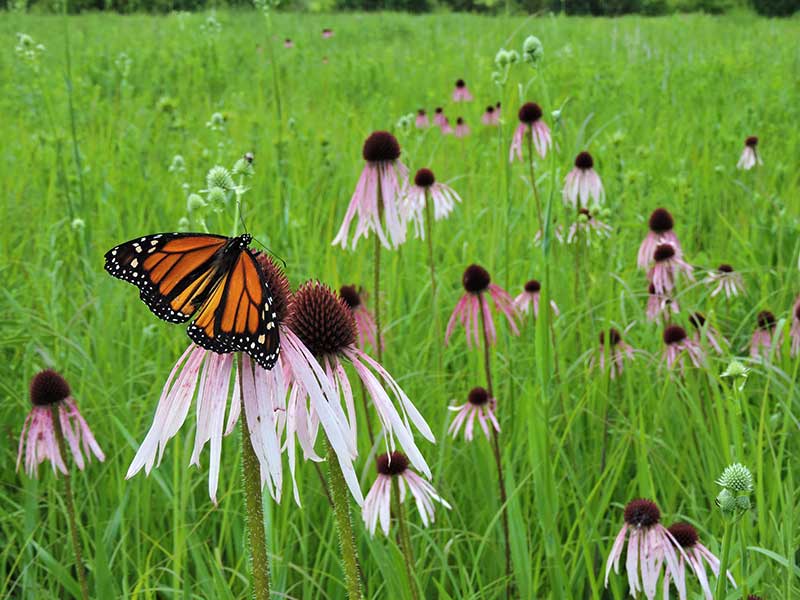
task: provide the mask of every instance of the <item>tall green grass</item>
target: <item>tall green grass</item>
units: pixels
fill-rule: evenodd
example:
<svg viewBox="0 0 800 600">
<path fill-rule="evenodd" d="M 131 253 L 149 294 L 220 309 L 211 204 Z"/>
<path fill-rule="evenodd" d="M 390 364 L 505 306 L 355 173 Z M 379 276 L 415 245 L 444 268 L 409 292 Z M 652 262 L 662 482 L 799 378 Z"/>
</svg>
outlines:
<svg viewBox="0 0 800 600">
<path fill-rule="evenodd" d="M 280 15 L 274 19 L 275 65 L 269 64 L 264 20 L 255 13 L 223 12 L 216 36 L 200 31 L 206 15 L 160 17 L 91 15 L 72 18 L 3 16 L 0 20 L 0 257 L 1 447 L 0 499 L 0 598 L 64 598 L 77 594 L 60 485 L 44 465 L 38 481 L 14 472 L 17 437 L 28 408 L 27 382 L 38 369 L 51 365 L 64 373 L 108 458 L 74 477 L 91 585 L 97 598 L 246 598 L 248 581 L 238 435 L 225 439 L 218 508 L 207 499 L 205 469 L 187 468 L 193 439 L 192 415 L 150 477 L 123 477 L 151 421 L 160 388 L 187 341 L 180 329 L 155 321 L 132 290 L 102 272 L 102 253 L 115 244 L 141 234 L 175 229 L 187 210 L 182 184 L 202 189 L 206 170 L 254 151 L 256 172 L 243 215 L 254 235 L 286 260 L 293 284 L 315 277 L 331 284 L 371 285 L 371 243 L 347 253 L 330 246 L 361 168 L 361 143 L 373 129 L 395 129 L 410 169 L 429 166 L 465 199 L 449 220 L 435 224 L 440 318 L 445 320 L 461 294 L 461 271 L 472 261 L 487 267 L 496 282 L 517 294 L 526 280 L 548 272 L 548 292 L 562 311 L 552 324 L 555 346 L 528 321 L 517 338 L 504 325 L 492 357 L 508 491 L 514 585 L 521 598 L 604 598 L 602 569 L 626 501 L 644 495 L 659 503 L 665 524 L 682 518 L 695 524 L 705 545 L 718 554 L 724 525 L 714 505 L 718 473 L 734 459 L 751 466 L 756 480 L 755 508 L 744 524 L 748 572 L 734 550 L 733 575 L 766 598 L 798 598 L 798 362 L 789 358 L 788 331 L 798 278 L 800 69 L 799 24 L 749 18 L 503 19 L 466 16 Z M 682 314 L 701 309 L 732 343 L 732 355 L 745 356 L 757 311 L 768 308 L 780 317 L 785 340 L 781 355 L 768 364 L 753 364 L 741 402 L 734 401 L 730 383 L 720 378 L 731 357 L 711 358 L 708 369 L 670 375 L 661 365 L 661 329 L 645 320 L 646 279 L 634 264 L 648 214 L 659 205 L 671 209 L 688 261 L 703 268 L 729 262 L 745 276 L 748 294 L 736 300 L 712 299 L 703 283 L 681 286 Z M 438 491 L 453 504 L 426 530 L 409 510 L 417 579 L 426 598 L 504 598 L 506 584 L 495 468 L 490 446 L 480 435 L 472 444 L 441 437 L 439 446 L 424 445 Z M 460 332 L 444 353 L 444 370 L 435 367 L 440 340 L 435 337 L 425 243 L 411 238 L 398 252 L 384 253 L 385 362 L 438 433 L 446 428 L 449 402 L 463 402 L 470 387 L 484 384 L 480 351 L 469 351 Z M 542 102 L 546 116 L 563 105 L 555 168 L 537 163 L 538 188 L 563 223 L 559 186 L 578 150 L 590 149 L 605 185 L 612 238 L 584 250 L 577 275 L 573 248 L 554 245 L 546 261 L 533 241 L 535 214 L 524 165 L 505 166 L 517 108 L 524 99 Z M 332 515 L 313 467 L 305 463 L 299 474 L 303 504 L 265 502 L 275 597 L 343 599 L 345 591 Z M 369 598 L 410 598 L 396 539 L 370 538 L 356 518 L 357 536 Z M 642 352 L 615 382 L 588 366 L 600 329 L 630 327 L 625 339 Z M 474 133 L 463 140 L 394 128 L 400 115 L 439 105 L 466 118 Z M 547 52 L 543 69 L 516 66 L 502 95 L 489 79 L 498 47 L 518 48 L 528 33 L 540 37 Z M 14 54 L 15 32 L 27 32 L 47 47 L 38 74 Z M 734 170 L 745 136 L 759 135 L 765 167 L 745 174 Z M 501 136 L 478 123 L 484 106 L 502 99 L 505 119 Z M 365 431 L 361 431 L 359 467 L 365 491 L 375 476 Z M 457 107 L 448 100 L 454 80 L 465 78 L 477 101 Z M 625 598 L 625 577 L 613 577 L 606 598 Z M 210 229 L 229 233 L 231 214 L 209 218 Z M 205 127 L 214 111 L 226 115 L 224 134 Z M 276 121 L 273 73 L 279 76 L 283 121 Z M 168 171 L 176 153 L 187 160 L 184 175 Z M 65 26 L 70 36 L 71 77 L 66 77 Z M 121 52 L 132 61 L 126 78 L 118 66 Z M 319 38 L 323 26 L 335 29 L 333 40 Z M 293 38 L 296 48 L 284 51 L 283 37 Z"/>
</svg>

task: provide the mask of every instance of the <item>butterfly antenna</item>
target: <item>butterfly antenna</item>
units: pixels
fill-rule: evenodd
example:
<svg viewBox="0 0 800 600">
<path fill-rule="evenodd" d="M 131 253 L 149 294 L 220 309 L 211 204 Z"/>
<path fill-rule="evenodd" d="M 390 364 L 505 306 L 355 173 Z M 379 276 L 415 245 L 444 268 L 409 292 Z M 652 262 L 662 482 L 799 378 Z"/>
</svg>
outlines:
<svg viewBox="0 0 800 600">
<path fill-rule="evenodd" d="M 254 242 L 262 246 L 267 252 L 281 263 L 284 269 L 288 268 L 287 267 L 287 262 L 283 258 L 273 251 L 261 241 L 254 237 L 253 238 Z"/>
</svg>

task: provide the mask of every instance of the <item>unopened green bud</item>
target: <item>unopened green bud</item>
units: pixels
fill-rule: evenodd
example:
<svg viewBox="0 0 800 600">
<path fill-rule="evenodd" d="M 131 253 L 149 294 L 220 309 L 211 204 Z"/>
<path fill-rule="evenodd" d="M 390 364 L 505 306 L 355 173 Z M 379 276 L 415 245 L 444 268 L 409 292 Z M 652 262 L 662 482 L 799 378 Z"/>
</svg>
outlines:
<svg viewBox="0 0 800 600">
<path fill-rule="evenodd" d="M 221 206 L 227 202 L 227 196 L 225 192 L 226 191 L 219 187 L 213 187 L 208 190 L 207 200 L 209 204 L 213 205 L 217 208 L 221 208 Z"/>
<path fill-rule="evenodd" d="M 203 208 L 207 205 L 205 201 L 199 194 L 191 193 L 187 199 L 187 209 L 190 213 Z"/>
<path fill-rule="evenodd" d="M 544 57 L 544 50 L 541 41 L 535 36 L 532 35 L 527 37 L 523 44 L 522 51 L 523 49 L 523 60 L 532 65 L 530 66 L 536 67 L 541 63 Z"/>
</svg>

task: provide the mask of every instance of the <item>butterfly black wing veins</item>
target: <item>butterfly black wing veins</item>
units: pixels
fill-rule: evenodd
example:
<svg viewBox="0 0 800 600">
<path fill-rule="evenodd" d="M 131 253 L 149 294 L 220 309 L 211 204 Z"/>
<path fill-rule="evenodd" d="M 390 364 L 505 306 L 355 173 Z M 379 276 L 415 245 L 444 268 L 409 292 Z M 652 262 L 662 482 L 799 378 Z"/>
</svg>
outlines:
<svg viewBox="0 0 800 600">
<path fill-rule="evenodd" d="M 113 276 L 137 286 L 141 299 L 159 319 L 172 323 L 183 323 L 197 316 L 186 332 L 192 341 L 204 348 L 219 353 L 246 352 L 265 369 L 271 369 L 277 361 L 280 343 L 272 296 L 259 265 L 248 246 L 252 238 L 246 234 L 236 238 L 198 233 L 161 233 L 138 238 L 112 248 L 105 256 L 105 270 Z M 236 302 L 232 323 L 236 323 L 244 302 L 244 310 L 257 310 L 257 326 L 244 328 L 240 331 L 226 329 L 223 325 L 223 316 L 230 313 L 230 302 Z M 232 270 L 236 268 L 242 268 L 242 282 L 236 296 L 232 293 Z M 180 253 L 166 248 L 170 243 L 183 238 L 196 238 L 184 241 L 188 249 Z M 254 297 L 245 274 L 257 277 L 261 292 Z M 190 253 L 195 253 L 193 259 L 182 262 Z M 188 267 L 185 273 L 175 267 Z M 205 327 L 198 323 L 205 320 Z"/>
</svg>

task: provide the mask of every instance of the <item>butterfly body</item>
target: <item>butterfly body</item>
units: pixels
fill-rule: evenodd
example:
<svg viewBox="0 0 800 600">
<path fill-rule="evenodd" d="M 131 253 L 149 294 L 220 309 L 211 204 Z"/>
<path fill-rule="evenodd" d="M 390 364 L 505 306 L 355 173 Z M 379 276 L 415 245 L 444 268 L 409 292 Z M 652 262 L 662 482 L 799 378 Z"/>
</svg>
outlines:
<svg viewBox="0 0 800 600">
<path fill-rule="evenodd" d="M 271 369 L 277 360 L 279 348 L 279 337 L 271 292 L 266 284 L 261 268 L 249 247 L 252 237 L 248 234 L 232 238 L 217 235 L 194 233 L 163 233 L 138 238 L 112 248 L 105 256 L 105 269 L 113 276 L 138 286 L 142 300 L 158 318 L 173 323 L 183 323 L 195 317 L 187 330 L 189 337 L 201 347 L 220 353 L 239 351 L 248 352 L 264 369 Z"/>
</svg>

